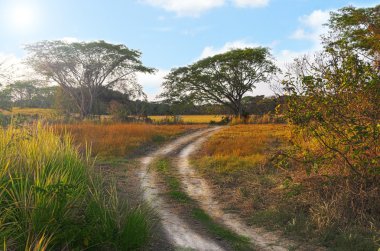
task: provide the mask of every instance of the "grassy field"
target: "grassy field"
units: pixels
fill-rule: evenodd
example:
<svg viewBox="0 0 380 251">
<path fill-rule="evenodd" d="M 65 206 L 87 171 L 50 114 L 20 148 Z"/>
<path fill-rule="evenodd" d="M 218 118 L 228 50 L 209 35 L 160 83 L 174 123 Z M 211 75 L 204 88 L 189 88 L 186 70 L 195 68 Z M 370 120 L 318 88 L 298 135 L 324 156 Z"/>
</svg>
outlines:
<svg viewBox="0 0 380 251">
<path fill-rule="evenodd" d="M 7 115 L 18 115 L 18 114 L 26 116 L 34 116 L 42 118 L 54 118 L 58 117 L 57 111 L 53 109 L 35 108 L 22 108 L 14 107 L 9 111 L 0 109 L 0 113 Z M 193 124 L 207 124 L 213 122 L 219 122 L 223 119 L 224 115 L 180 115 L 175 118 L 180 120 L 176 122 L 178 122 Z M 167 123 L 174 123 L 174 116 L 162 116 L 147 116 L 151 119 L 156 123 L 166 124 Z M 109 115 L 102 115 L 101 118 L 106 120 L 110 120 L 111 116 Z"/>
<path fill-rule="evenodd" d="M 13 107 L 10 111 L 6 110 L 1 110 L 0 108 L 0 113 L 1 113 L 5 115 L 17 115 L 34 116 L 38 116 L 42 118 L 53 118 L 57 116 L 57 112 L 55 109 L 35 108 L 23 108 Z"/>
<path fill-rule="evenodd" d="M 138 148 L 144 146 L 154 146 L 189 130 L 192 130 L 204 127 L 204 125 L 166 125 L 138 124 L 134 123 L 130 124 L 121 123 L 109 124 L 79 123 L 81 124 L 68 124 L 54 125 L 55 129 L 61 132 L 68 132 L 73 136 L 75 143 L 83 148 L 86 144 L 91 147 L 93 154 L 96 155 L 106 157 L 123 157 L 134 152 Z"/>
<path fill-rule="evenodd" d="M 216 133 L 204 144 L 200 153 L 192 160 L 195 167 L 218 189 L 214 191 L 219 200 L 224 202 L 225 209 L 238 213 L 250 224 L 266 227 L 271 230 L 281 230 L 285 234 L 300 239 L 323 245 L 333 250 L 375 250 L 380 244 L 380 234 L 376 227 L 379 223 L 374 216 L 372 225 L 358 224 L 349 219 L 354 216 L 349 209 L 354 197 L 345 197 L 349 192 L 345 190 L 345 180 L 341 173 L 337 174 L 333 167 L 329 166 L 324 170 L 308 175 L 302 165 L 297 162 L 281 163 L 281 159 L 278 154 L 290 148 L 291 133 L 288 125 L 236 125 L 224 129 Z M 376 206 L 372 206 L 369 212 L 376 212 Z M 313 147 L 312 142 L 304 142 L 308 146 Z M 373 204 L 377 204 L 378 200 L 373 196 Z"/>
<path fill-rule="evenodd" d="M 34 116 L 32 115 L 48 116 L 52 116 L 56 115 L 57 111 L 53 109 L 35 108 L 21 108 L 15 107 L 11 109 L 11 114 L 18 114 L 27 115 Z"/>
<path fill-rule="evenodd" d="M 124 202 L 119 202 L 115 184 L 109 182 L 105 183 L 102 177 L 92 169 L 93 164 L 87 154 L 80 154 L 73 145 L 71 139 L 68 135 L 58 136 L 50 129 L 39 124 L 28 128 L 18 129 L 11 127 L 0 130 L 0 249 L 6 250 L 134 250 L 146 244 L 150 234 L 150 216 L 148 211 L 142 207 L 130 208 Z"/>
</svg>

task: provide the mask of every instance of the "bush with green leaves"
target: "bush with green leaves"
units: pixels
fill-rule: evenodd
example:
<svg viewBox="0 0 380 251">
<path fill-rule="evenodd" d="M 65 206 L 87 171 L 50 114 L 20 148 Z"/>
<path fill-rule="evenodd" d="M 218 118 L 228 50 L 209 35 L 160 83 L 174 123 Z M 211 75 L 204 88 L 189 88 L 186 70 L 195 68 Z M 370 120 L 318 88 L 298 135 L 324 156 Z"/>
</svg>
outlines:
<svg viewBox="0 0 380 251">
<path fill-rule="evenodd" d="M 375 39 L 379 34 L 373 34 L 372 30 L 380 31 L 380 19 L 374 13 L 379 14 L 380 6 L 364 9 L 346 8 L 332 14 L 329 25 L 331 33 L 324 38 L 325 49 L 312 59 L 305 57 L 297 59 L 289 70 L 283 82 L 288 95 L 288 105 L 287 116 L 291 123 L 295 125 L 295 129 L 305 137 L 317 141 L 319 151 L 317 155 L 309 149 L 303 149 L 305 158 L 314 166 L 323 161 L 332 161 L 345 172 L 366 179 L 371 176 L 380 174 L 380 160 L 378 152 L 380 145 L 380 71 L 378 67 L 380 41 Z M 365 33 L 367 43 L 362 42 L 363 36 L 356 35 Z"/>
</svg>

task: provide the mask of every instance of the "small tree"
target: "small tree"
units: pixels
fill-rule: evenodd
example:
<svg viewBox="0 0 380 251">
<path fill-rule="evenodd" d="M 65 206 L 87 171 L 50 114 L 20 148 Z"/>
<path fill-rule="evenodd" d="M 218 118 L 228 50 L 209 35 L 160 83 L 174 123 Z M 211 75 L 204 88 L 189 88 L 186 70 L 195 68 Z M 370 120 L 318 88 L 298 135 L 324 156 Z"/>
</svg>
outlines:
<svg viewBox="0 0 380 251">
<path fill-rule="evenodd" d="M 124 45 L 116 45 L 107 43 L 103 41 L 69 43 L 62 41 L 44 41 L 26 46 L 26 49 L 29 53 L 28 62 L 34 70 L 59 84 L 65 92 L 71 96 L 80 113 L 81 118 L 88 116 L 92 111 L 94 103 L 98 96 L 101 87 L 105 87 L 110 89 L 115 88 L 131 94 L 141 95 L 143 94 L 141 86 L 136 81 L 135 72 L 153 73 L 155 69 L 145 67 L 140 60 L 141 52 L 129 49 Z"/>
<path fill-rule="evenodd" d="M 380 76 L 375 57 L 368 57 L 364 55 L 375 55 L 380 42 L 371 41 L 373 47 L 364 48 L 360 41 L 363 37 L 358 38 L 356 32 L 351 33 L 343 26 L 337 24 L 337 20 L 347 19 L 347 22 L 356 22 L 356 15 L 351 16 L 346 13 L 352 8 L 345 8 L 333 14 L 329 24 L 333 29 L 330 37 L 324 37 L 325 50 L 316 56 L 313 61 L 305 57 L 296 60 L 288 73 L 283 83 L 289 96 L 287 114 L 290 121 L 303 136 L 316 142 L 320 153 L 313 152 L 313 149 L 304 148 L 302 152 L 304 158 L 312 160 L 311 164 L 315 166 L 322 161 L 334 161 L 335 167 L 339 167 L 355 176 L 368 178 L 375 174 L 380 174 L 379 161 L 380 123 L 379 119 L 380 113 Z M 361 29 L 360 34 L 366 37 L 371 33 L 370 29 L 365 34 Z M 359 13 L 372 13 L 368 10 L 363 10 Z"/>
<path fill-rule="evenodd" d="M 257 83 L 268 81 L 272 74 L 276 73 L 278 69 L 272 60 L 269 49 L 260 47 L 256 48 L 235 49 L 228 52 L 203 59 L 189 66 L 174 69 L 167 75 L 163 84 L 164 91 L 160 96 L 172 102 L 192 101 L 201 104 L 209 103 L 214 104 L 221 104 L 230 108 L 236 116 L 240 116 L 244 113 L 242 104 L 242 100 L 245 94 L 251 91 L 255 88 Z"/>
</svg>

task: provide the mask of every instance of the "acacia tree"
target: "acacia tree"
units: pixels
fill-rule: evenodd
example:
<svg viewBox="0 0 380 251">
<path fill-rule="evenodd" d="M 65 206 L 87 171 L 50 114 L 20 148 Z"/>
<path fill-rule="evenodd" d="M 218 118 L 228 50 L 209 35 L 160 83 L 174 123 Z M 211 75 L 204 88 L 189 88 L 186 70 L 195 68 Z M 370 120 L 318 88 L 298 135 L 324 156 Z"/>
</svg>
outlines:
<svg viewBox="0 0 380 251">
<path fill-rule="evenodd" d="M 236 116 L 240 116 L 244 114 L 242 100 L 244 96 L 247 92 L 252 91 L 257 83 L 268 81 L 272 75 L 277 72 L 278 69 L 272 60 L 270 52 L 267 48 L 258 47 L 258 48 L 235 49 L 225 53 L 206 58 L 188 66 L 174 69 L 166 76 L 163 85 L 164 91 L 160 96 L 172 102 L 191 101 L 200 104 L 221 104 L 230 108 Z"/>
<path fill-rule="evenodd" d="M 71 96 L 80 113 L 81 118 L 88 116 L 92 111 L 93 105 L 98 96 L 101 87 L 112 89 L 115 88 L 133 95 L 143 95 L 141 86 L 136 81 L 135 72 L 153 73 L 155 69 L 145 67 L 140 60 L 141 52 L 127 48 L 125 45 L 115 45 L 102 41 L 69 43 L 62 41 L 42 41 L 25 47 L 29 54 L 27 61 L 34 70 L 59 84 L 66 93 Z"/>
</svg>

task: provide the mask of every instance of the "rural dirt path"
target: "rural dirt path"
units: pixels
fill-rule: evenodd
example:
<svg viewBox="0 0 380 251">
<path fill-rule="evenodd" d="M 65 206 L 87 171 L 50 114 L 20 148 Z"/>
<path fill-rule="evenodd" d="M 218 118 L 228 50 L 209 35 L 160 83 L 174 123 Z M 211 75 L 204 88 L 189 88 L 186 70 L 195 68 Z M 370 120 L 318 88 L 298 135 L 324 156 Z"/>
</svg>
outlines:
<svg viewBox="0 0 380 251">
<path fill-rule="evenodd" d="M 178 170 L 184 191 L 193 199 L 199 203 L 200 207 L 219 223 L 221 223 L 238 234 L 249 238 L 253 245 L 260 250 L 270 250 L 279 251 L 288 250 L 296 245 L 290 241 L 280 238 L 275 234 L 261 229 L 249 227 L 241 221 L 238 215 L 224 212 L 222 207 L 214 197 L 212 191 L 205 180 L 196 173 L 189 163 L 189 156 L 197 150 L 207 138 L 217 131 L 221 127 L 214 127 L 197 131 L 181 137 L 169 143 L 141 159 L 141 170 L 139 174 L 143 191 L 143 197 L 157 212 L 161 220 L 162 226 L 173 246 L 178 249 L 214 251 L 225 250 L 225 248 L 212 238 L 203 235 L 196 231 L 193 226 L 183 219 L 170 204 L 162 198 L 162 194 L 156 172 L 150 169 L 150 165 L 154 159 L 167 156 L 175 156 L 175 163 L 174 167 Z"/>
<path fill-rule="evenodd" d="M 156 210 L 161 220 L 163 228 L 172 244 L 177 248 L 183 248 L 206 251 L 221 251 L 225 250 L 213 240 L 209 238 L 202 236 L 194 230 L 173 210 L 172 206 L 164 201 L 160 194 L 161 193 L 155 171 L 149 169 L 150 165 L 155 158 L 167 156 L 180 148 L 198 138 L 218 129 L 219 128 L 208 128 L 208 129 L 195 132 L 180 138 L 168 144 L 154 152 L 141 159 L 142 166 L 140 174 L 141 185 L 144 192 L 143 195 L 144 199 Z"/>
<path fill-rule="evenodd" d="M 292 241 L 286 240 L 271 232 L 264 231 L 263 229 L 250 227 L 241 221 L 238 215 L 225 212 L 218 201 L 214 197 L 212 191 L 205 180 L 197 174 L 197 173 L 191 166 L 189 160 L 189 156 L 195 153 L 198 148 L 206 141 L 207 137 L 203 137 L 194 141 L 188 145 L 179 153 L 176 168 L 177 166 L 183 186 L 183 187 L 187 194 L 193 199 L 197 201 L 203 210 L 209 214 L 212 218 L 226 226 L 236 233 L 249 238 L 252 243 L 258 248 L 262 250 L 284 251 L 290 249 L 296 245 Z"/>
</svg>

